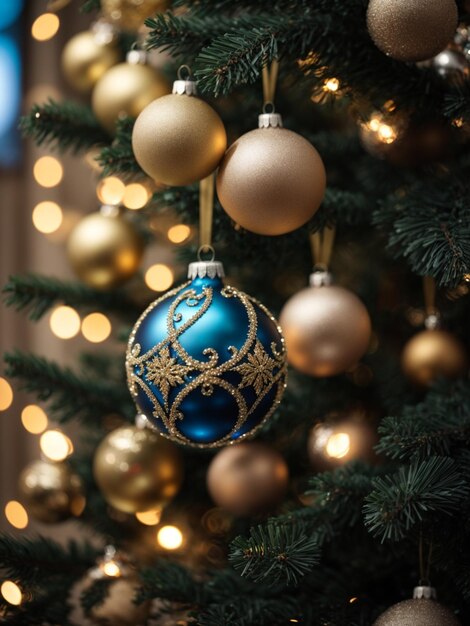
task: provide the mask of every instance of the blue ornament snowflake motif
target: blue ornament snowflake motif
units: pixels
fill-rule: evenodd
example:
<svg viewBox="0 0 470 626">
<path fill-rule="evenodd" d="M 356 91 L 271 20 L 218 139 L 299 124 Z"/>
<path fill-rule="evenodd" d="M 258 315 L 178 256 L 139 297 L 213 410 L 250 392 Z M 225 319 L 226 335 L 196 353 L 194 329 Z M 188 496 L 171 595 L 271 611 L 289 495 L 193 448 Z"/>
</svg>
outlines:
<svg viewBox="0 0 470 626">
<path fill-rule="evenodd" d="M 139 410 L 165 436 L 179 442 L 200 447 L 217 447 L 252 436 L 272 414 L 279 403 L 285 388 L 287 366 L 284 342 L 279 326 L 267 309 L 250 297 L 230 286 L 225 286 L 219 276 L 198 275 L 191 281 L 169 292 L 149 306 L 137 322 L 130 336 L 126 361 L 129 388 Z"/>
</svg>

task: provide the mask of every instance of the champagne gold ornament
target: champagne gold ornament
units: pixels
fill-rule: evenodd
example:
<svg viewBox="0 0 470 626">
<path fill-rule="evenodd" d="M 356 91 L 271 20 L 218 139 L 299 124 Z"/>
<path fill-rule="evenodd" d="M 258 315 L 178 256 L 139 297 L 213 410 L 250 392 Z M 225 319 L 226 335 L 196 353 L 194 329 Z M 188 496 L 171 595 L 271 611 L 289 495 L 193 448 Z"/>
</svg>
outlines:
<svg viewBox="0 0 470 626">
<path fill-rule="evenodd" d="M 460 626 L 460 622 L 452 611 L 435 600 L 435 590 L 430 587 L 416 587 L 414 593 L 414 598 L 400 602 L 387 610 L 375 621 L 373 626 Z"/>
<path fill-rule="evenodd" d="M 108 593 L 103 602 L 98 604 L 91 609 L 90 616 L 94 623 L 100 626 L 144 626 L 147 622 L 151 605 L 149 600 L 136 605 L 133 601 L 137 594 L 138 589 L 142 587 L 142 584 L 137 577 L 131 575 L 116 578 L 109 584 Z"/>
<path fill-rule="evenodd" d="M 82 483 L 80 477 L 72 471 L 66 462 L 54 462 L 42 460 L 38 460 L 29 464 L 22 472 L 19 479 L 19 490 L 28 512 L 39 521 L 45 523 L 57 523 L 81 514 L 85 506 Z"/>
<path fill-rule="evenodd" d="M 74 36 L 68 41 L 63 50 L 61 60 L 63 74 L 70 85 L 79 92 L 86 93 L 90 92 L 96 83 L 104 74 L 108 70 L 120 61 L 120 53 L 115 41 L 103 42 L 97 33 L 90 31 L 84 31 Z"/>
<path fill-rule="evenodd" d="M 210 495 L 216 504 L 237 516 L 248 516 L 267 512 L 278 504 L 286 493 L 288 482 L 288 468 L 282 456 L 275 450 L 263 444 L 257 443 L 241 443 L 222 449 L 214 458 L 209 467 L 207 477 L 207 484 Z"/>
<path fill-rule="evenodd" d="M 144 23 L 145 19 L 154 15 L 154 14 L 163 12 L 168 8 L 171 3 L 167 0 L 101 0 L 101 9 L 102 13 L 112 24 L 125 31 L 137 31 Z"/>
<path fill-rule="evenodd" d="M 71 265 L 79 278 L 91 287 L 98 289 L 107 289 L 120 285 L 134 275 L 138 268 L 143 254 L 144 247 L 142 239 L 131 223 L 118 215 L 110 215 L 103 211 L 93 213 L 85 217 L 75 226 L 68 239 L 67 248 L 68 257 Z"/>
<path fill-rule="evenodd" d="M 399 61 L 413 62 L 426 60 L 436 55 L 445 48 L 452 38 L 457 27 L 458 12 L 455 0 L 370 0 L 367 13 L 367 24 L 370 35 L 377 47 L 386 54 Z"/>
<path fill-rule="evenodd" d="M 126 426 L 115 430 L 106 436 L 99 446 L 95 454 L 93 470 L 96 481 L 106 500 L 118 510 L 128 513 L 142 512 L 158 508 L 168 503 L 177 493 L 182 483 L 183 477 L 182 459 L 177 448 L 170 442 L 148 429 Z"/>
<path fill-rule="evenodd" d="M 158 99 L 147 106 L 138 117 L 133 130 L 132 141 L 133 150 L 137 161 L 144 171 L 157 182 L 169 185 L 187 185 L 207 177 L 216 169 L 225 152 L 227 140 L 223 122 L 211 106 L 195 96 L 197 84 L 191 80 L 176 80 L 173 87 L 173 94 Z"/>
<path fill-rule="evenodd" d="M 129 53 L 127 62 L 115 66 L 105 73 L 97 83 L 92 93 L 92 107 L 96 116 L 101 123 L 112 135 L 115 131 L 116 120 L 126 116 L 136 118 L 149 103 L 169 93 L 169 84 L 161 72 L 148 66 L 141 62 L 128 62 L 135 57 L 142 59 L 137 51 L 132 51 L 137 54 Z"/>
</svg>

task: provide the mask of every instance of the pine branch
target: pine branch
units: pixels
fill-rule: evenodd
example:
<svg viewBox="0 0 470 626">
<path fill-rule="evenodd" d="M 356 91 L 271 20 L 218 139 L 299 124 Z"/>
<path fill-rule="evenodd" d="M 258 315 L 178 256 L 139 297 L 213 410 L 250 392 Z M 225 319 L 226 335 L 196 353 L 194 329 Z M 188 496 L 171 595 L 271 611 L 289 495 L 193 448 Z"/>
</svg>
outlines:
<svg viewBox="0 0 470 626">
<path fill-rule="evenodd" d="M 103 604 L 109 593 L 110 588 L 115 581 L 113 578 L 105 578 L 103 579 L 95 580 L 90 586 L 81 593 L 80 598 L 80 603 L 86 616 L 89 617 L 93 608 Z"/>
<path fill-rule="evenodd" d="M 119 174 L 133 176 L 145 176 L 135 158 L 132 148 L 132 131 L 135 120 L 128 118 L 117 120 L 116 127 L 116 133 L 115 137 L 110 145 L 106 145 L 99 153 L 97 160 L 102 169 L 102 176 L 107 176 L 113 174 Z"/>
<path fill-rule="evenodd" d="M 99 11 L 101 8 L 101 0 L 83 0 L 83 3 L 80 10 L 84 13 L 89 13 L 95 11 Z"/>
<path fill-rule="evenodd" d="M 197 605 L 205 602 L 206 598 L 205 593 L 204 586 L 199 582 L 194 579 L 188 570 L 179 564 L 162 560 L 152 568 L 148 568 L 140 573 L 142 583 L 142 587 L 137 597 L 137 601 L 141 602 L 148 599 L 163 598 L 175 602 L 192 605 Z"/>
</svg>

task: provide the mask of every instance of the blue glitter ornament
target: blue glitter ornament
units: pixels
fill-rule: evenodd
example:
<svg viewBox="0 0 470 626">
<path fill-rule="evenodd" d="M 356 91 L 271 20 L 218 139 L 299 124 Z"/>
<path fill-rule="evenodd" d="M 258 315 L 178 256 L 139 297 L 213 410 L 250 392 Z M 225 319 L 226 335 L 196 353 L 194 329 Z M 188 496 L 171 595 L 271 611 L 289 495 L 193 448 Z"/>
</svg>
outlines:
<svg viewBox="0 0 470 626">
<path fill-rule="evenodd" d="M 223 267 L 218 261 L 190 263 L 188 275 L 191 281 L 169 292 L 151 304 L 138 320 L 129 339 L 126 361 L 129 388 L 139 410 L 161 434 L 179 442 L 200 447 L 217 447 L 249 437 L 272 415 L 284 392 L 287 368 L 284 340 L 277 322 L 265 307 L 247 295 L 223 283 Z"/>
</svg>

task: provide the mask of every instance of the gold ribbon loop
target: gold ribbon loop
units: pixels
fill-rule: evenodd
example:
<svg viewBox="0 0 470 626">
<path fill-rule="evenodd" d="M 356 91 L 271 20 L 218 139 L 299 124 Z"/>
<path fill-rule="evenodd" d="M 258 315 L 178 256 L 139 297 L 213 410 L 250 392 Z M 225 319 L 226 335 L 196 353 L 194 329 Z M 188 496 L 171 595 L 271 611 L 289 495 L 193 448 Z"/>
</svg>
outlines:
<svg viewBox="0 0 470 626">
<path fill-rule="evenodd" d="M 278 75 L 279 67 L 279 63 L 275 58 L 272 62 L 269 67 L 267 65 L 263 66 L 262 71 L 263 95 L 263 100 L 264 106 L 274 103 L 274 98 L 275 94 Z"/>
<path fill-rule="evenodd" d="M 322 231 L 317 231 L 310 234 L 310 240 L 313 262 L 316 267 L 320 267 L 327 269 L 330 263 L 332 254 L 335 236 L 335 227 L 326 226 Z"/>
<path fill-rule="evenodd" d="M 423 276 L 423 287 L 424 301 L 425 313 L 426 317 L 428 317 L 436 314 L 437 310 L 435 305 L 436 291 L 436 286 L 434 278 L 431 276 Z"/>
<path fill-rule="evenodd" d="M 215 175 L 213 173 L 200 181 L 199 196 L 199 232 L 200 248 L 202 252 L 212 250 L 212 228 L 213 216 L 214 194 L 214 187 Z"/>
</svg>

